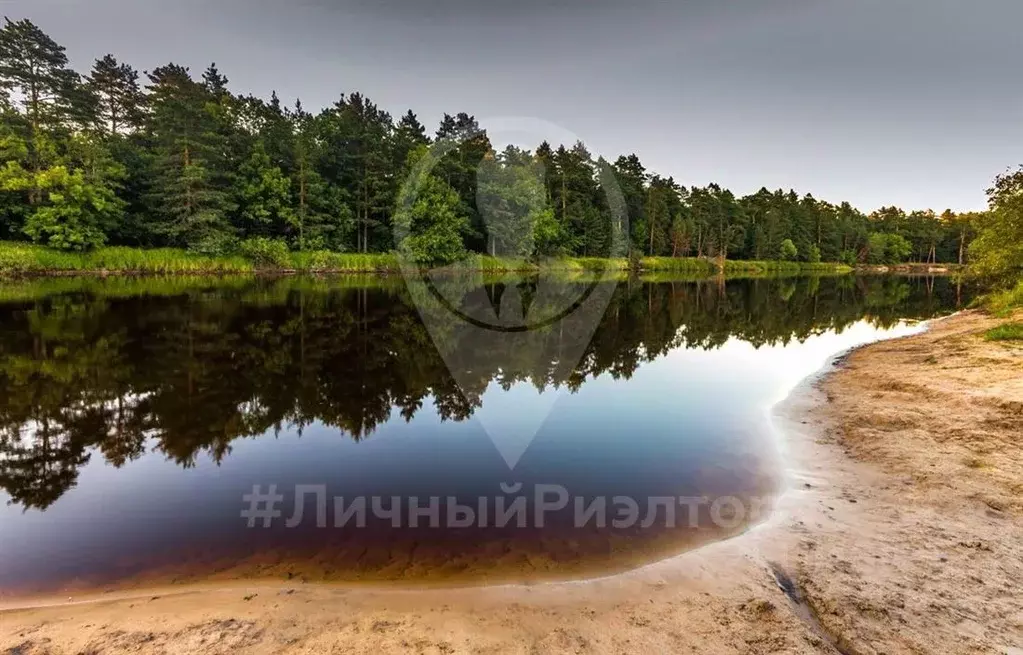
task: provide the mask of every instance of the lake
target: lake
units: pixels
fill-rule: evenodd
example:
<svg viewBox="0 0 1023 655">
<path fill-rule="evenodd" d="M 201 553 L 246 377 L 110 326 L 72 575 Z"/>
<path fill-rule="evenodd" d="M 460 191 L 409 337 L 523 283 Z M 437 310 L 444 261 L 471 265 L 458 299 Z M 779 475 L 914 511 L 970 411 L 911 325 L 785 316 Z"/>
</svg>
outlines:
<svg viewBox="0 0 1023 655">
<path fill-rule="evenodd" d="M 529 331 L 476 329 L 475 337 L 434 320 L 400 278 L 64 278 L 4 283 L 0 295 L 0 594 L 246 577 L 387 584 L 469 584 L 594 576 L 628 569 L 742 532 L 769 513 L 785 470 L 767 411 L 838 351 L 908 329 L 913 322 L 949 313 L 969 302 L 965 291 L 943 278 L 842 276 L 743 280 L 623 281 L 609 288 L 598 313 L 539 324 Z M 498 279 L 462 284 L 452 301 L 468 314 L 512 297 L 523 309 L 561 291 L 583 297 L 587 282 Z"/>
</svg>

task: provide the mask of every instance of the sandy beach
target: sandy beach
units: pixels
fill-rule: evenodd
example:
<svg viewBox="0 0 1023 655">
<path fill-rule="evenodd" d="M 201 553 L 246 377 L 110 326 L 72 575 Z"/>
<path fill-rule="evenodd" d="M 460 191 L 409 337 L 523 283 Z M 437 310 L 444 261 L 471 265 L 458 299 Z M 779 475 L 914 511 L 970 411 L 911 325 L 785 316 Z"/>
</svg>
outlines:
<svg viewBox="0 0 1023 655">
<path fill-rule="evenodd" d="M 273 581 L 148 589 L 90 597 L 41 598 L 0 606 L 0 652 L 11 654 L 194 653 L 839 653 L 846 655 L 913 653 L 1023 653 L 1023 446 L 1023 346 L 983 341 L 982 332 L 1000 321 L 974 311 L 933 322 L 926 334 L 869 345 L 837 360 L 829 370 L 806 382 L 774 411 L 773 418 L 790 467 L 788 488 L 771 519 L 743 535 L 619 575 L 594 581 L 480 588 L 397 591 Z"/>
</svg>

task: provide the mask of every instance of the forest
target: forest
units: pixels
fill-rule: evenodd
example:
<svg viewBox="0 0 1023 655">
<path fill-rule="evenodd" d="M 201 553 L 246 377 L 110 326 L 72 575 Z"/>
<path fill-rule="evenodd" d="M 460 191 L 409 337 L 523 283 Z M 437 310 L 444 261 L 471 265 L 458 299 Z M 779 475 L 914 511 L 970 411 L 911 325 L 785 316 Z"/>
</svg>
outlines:
<svg viewBox="0 0 1023 655">
<path fill-rule="evenodd" d="M 791 190 L 767 190 L 740 197 L 719 185 L 690 186 L 648 170 L 634 153 L 609 161 L 593 155 L 584 144 L 537 144 L 533 151 L 509 147 L 496 152 L 485 130 L 467 112 L 446 113 L 435 131 L 426 128 L 411 109 L 396 119 L 359 92 L 343 93 L 333 105 L 310 112 L 299 101 L 286 105 L 274 94 L 268 99 L 231 93 L 226 76 L 213 64 L 199 75 L 173 62 L 143 73 L 107 54 L 84 75 L 70 68 L 66 50 L 30 21 L 4 19 L 0 43 L 0 241 L 29 242 L 60 251 L 86 253 L 105 246 L 176 248 L 210 257 L 245 256 L 277 261 L 289 253 L 384 253 L 403 249 L 423 263 L 448 263 L 472 252 L 526 258 L 625 256 L 886 264 L 903 262 L 964 263 L 984 214 L 885 207 L 867 214 L 846 202 L 833 203 Z M 403 196 L 403 186 L 437 140 L 452 140 L 443 157 L 416 179 L 416 197 Z M 608 194 L 609 173 L 619 194 Z"/>
</svg>

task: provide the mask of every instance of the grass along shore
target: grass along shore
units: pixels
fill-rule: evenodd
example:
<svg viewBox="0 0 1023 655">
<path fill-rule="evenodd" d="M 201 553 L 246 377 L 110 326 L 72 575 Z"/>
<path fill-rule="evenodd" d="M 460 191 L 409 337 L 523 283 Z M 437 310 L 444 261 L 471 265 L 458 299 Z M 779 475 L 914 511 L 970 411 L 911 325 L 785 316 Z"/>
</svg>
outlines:
<svg viewBox="0 0 1023 655">
<path fill-rule="evenodd" d="M 364 254 L 315 251 L 279 253 L 273 258 L 239 255 L 213 257 L 175 248 L 142 249 L 122 246 L 103 247 L 81 253 L 60 251 L 36 245 L 13 242 L 0 242 L 0 277 L 90 274 L 109 275 L 185 274 L 315 273 L 389 273 L 401 271 L 398 256 L 393 253 Z M 704 258 L 643 257 L 638 263 L 641 271 L 702 275 L 731 274 L 740 275 L 793 274 L 812 272 L 832 274 L 850 273 L 855 269 L 844 264 L 779 261 L 721 261 Z M 485 272 L 537 272 L 547 270 L 581 272 L 601 270 L 628 271 L 630 267 L 628 259 L 568 257 L 537 262 L 475 254 L 478 270 Z"/>
</svg>

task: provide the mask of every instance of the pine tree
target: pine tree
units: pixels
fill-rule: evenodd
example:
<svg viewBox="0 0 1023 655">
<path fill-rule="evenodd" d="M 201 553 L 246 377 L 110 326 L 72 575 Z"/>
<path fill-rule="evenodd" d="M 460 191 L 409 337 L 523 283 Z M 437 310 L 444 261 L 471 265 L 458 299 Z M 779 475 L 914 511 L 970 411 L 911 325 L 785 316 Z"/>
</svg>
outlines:
<svg viewBox="0 0 1023 655">
<path fill-rule="evenodd" d="M 317 117 L 322 145 L 320 172 L 327 181 L 339 188 L 339 196 L 347 201 L 355 220 L 354 249 L 359 252 L 388 248 L 393 241 L 390 232 L 391 210 L 394 205 L 395 184 L 390 166 L 391 158 L 388 149 L 389 132 L 392 127 L 390 116 L 361 94 L 355 93 L 343 98 Z"/>
<path fill-rule="evenodd" d="M 614 168 L 624 199 L 630 225 L 631 233 L 630 248 L 641 253 L 646 250 L 649 233 L 649 227 L 645 209 L 647 176 L 646 170 L 641 163 L 637 155 L 632 154 L 628 156 L 621 156 L 615 161 Z"/>
<path fill-rule="evenodd" d="M 168 64 L 149 73 L 149 103 L 152 108 L 147 125 L 148 135 L 153 144 L 151 210 L 158 219 L 156 229 L 170 243 L 213 252 L 224 250 L 232 233 L 227 213 L 233 209 L 228 190 L 214 180 L 208 161 L 217 158 L 222 151 L 220 135 L 216 133 L 208 106 L 212 103 L 209 91 L 190 77 L 188 69 L 174 64 Z"/>
<path fill-rule="evenodd" d="M 676 219 L 681 213 L 680 187 L 671 178 L 665 179 L 655 175 L 651 179 L 648 189 L 645 210 L 647 216 L 649 236 L 648 251 L 649 256 L 663 255 L 668 253 L 673 240 L 672 231 L 676 224 Z"/>
<path fill-rule="evenodd" d="M 427 145 L 430 141 L 423 126 L 413 112 L 409 110 L 399 121 L 394 129 L 391 141 L 392 157 L 392 165 L 395 171 L 403 171 L 407 169 L 409 155 L 423 145 Z"/>
<path fill-rule="evenodd" d="M 455 146 L 437 165 L 437 174 L 454 188 L 458 194 L 462 204 L 462 212 L 469 217 L 470 231 L 466 241 L 469 249 L 478 252 L 486 251 L 486 229 L 477 206 L 477 187 L 476 172 L 485 157 L 492 149 L 489 138 L 485 130 L 481 129 L 474 116 L 461 112 L 454 116 L 445 114 L 436 135 L 438 140 L 450 140 Z"/>
<path fill-rule="evenodd" d="M 557 237 L 553 211 L 547 204 L 542 171 L 536 159 L 528 152 L 509 145 L 501 154 L 492 153 L 485 158 L 479 173 L 479 206 L 486 225 L 488 249 L 489 254 L 519 258 L 529 258 L 537 254 L 538 239 L 545 250 L 550 247 L 549 243 Z"/>
<path fill-rule="evenodd" d="M 141 127 L 144 114 L 143 106 L 144 97 L 138 83 L 138 72 L 129 65 L 120 63 L 113 55 L 108 54 L 101 59 L 96 60 L 88 81 L 89 86 L 98 99 L 98 113 L 101 124 L 110 136 L 134 132 Z"/>
<path fill-rule="evenodd" d="M 296 229 L 298 233 L 298 248 L 303 249 L 328 248 L 334 250 L 345 250 L 355 229 L 354 214 L 351 209 L 349 194 L 341 184 L 327 180 L 322 171 L 337 172 L 331 167 L 335 141 L 330 141 L 334 127 L 332 114 L 325 112 L 318 117 L 313 116 L 304 110 L 300 102 L 296 102 L 296 107 L 287 114 L 293 135 L 290 157 L 292 162 L 291 184 Z"/>
<path fill-rule="evenodd" d="M 64 49 L 29 20 L 12 21 L 5 17 L 5 25 L 0 31 L 0 85 L 6 92 L 15 91 L 20 97 L 27 121 L 28 130 L 26 136 L 28 168 L 35 177 L 57 158 L 58 132 L 89 122 L 89 115 L 95 108 L 89 96 L 80 83 L 80 76 L 68 66 L 68 59 Z M 33 185 L 28 191 L 28 202 L 33 205 L 40 201 L 42 190 Z"/>
</svg>

